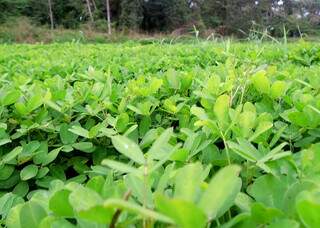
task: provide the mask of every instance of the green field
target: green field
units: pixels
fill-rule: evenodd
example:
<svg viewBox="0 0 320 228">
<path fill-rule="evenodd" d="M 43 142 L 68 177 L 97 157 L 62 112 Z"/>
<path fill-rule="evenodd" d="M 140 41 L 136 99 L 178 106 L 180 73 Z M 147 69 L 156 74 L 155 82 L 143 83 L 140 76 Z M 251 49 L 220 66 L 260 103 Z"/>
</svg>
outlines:
<svg viewBox="0 0 320 228">
<path fill-rule="evenodd" d="M 299 41 L 291 44 L 210 42 L 171 45 L 158 43 L 144 45 L 132 42 L 122 44 L 88 45 L 74 43 L 43 45 L 0 45 L 0 220 L 3 226 L 11 228 L 52 228 L 155 227 L 175 227 L 190 228 L 213 227 L 268 227 L 273 228 L 320 227 L 320 44 Z"/>
</svg>

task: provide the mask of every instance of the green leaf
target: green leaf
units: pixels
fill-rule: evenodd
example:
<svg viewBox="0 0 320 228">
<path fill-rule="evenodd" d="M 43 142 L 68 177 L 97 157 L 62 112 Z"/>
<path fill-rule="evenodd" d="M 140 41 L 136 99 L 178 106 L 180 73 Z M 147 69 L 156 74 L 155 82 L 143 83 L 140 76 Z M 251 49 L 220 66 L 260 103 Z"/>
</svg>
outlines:
<svg viewBox="0 0 320 228">
<path fill-rule="evenodd" d="M 43 103 L 43 98 L 41 94 L 38 94 L 30 98 L 27 103 L 27 106 L 26 106 L 29 113 L 31 112 L 42 105 Z"/>
<path fill-rule="evenodd" d="M 229 165 L 219 170 L 211 180 L 206 190 L 203 194 L 199 202 L 199 207 L 205 211 L 210 221 L 211 220 L 217 218 L 222 215 L 233 205 L 237 195 L 240 191 L 242 183 L 241 179 L 238 176 L 241 169 L 239 166 L 233 165 Z"/>
<path fill-rule="evenodd" d="M 22 198 L 10 192 L 5 194 L 0 197 L 0 213 L 1 217 L 5 219 L 7 216 L 11 208 L 15 206 L 16 205 L 23 203 L 24 201 Z"/>
<path fill-rule="evenodd" d="M 71 144 L 73 145 L 71 146 L 78 150 L 85 152 L 90 153 L 94 151 L 94 145 L 90 142 L 81 142 L 77 143 Z"/>
<path fill-rule="evenodd" d="M 8 138 L 4 139 L 0 139 L 0 146 L 7 144 L 11 142 L 12 142 L 12 140 Z"/>
<path fill-rule="evenodd" d="M 206 86 L 207 84 L 207 89 L 211 94 L 216 95 L 219 93 L 220 83 L 220 77 L 216 75 L 211 76 L 208 80 Z"/>
<path fill-rule="evenodd" d="M 47 214 L 43 207 L 38 204 L 38 203 L 31 201 L 26 203 L 21 207 L 20 212 L 20 222 L 21 228 L 25 228 L 38 227 L 41 222 L 41 220 L 47 216 Z"/>
<path fill-rule="evenodd" d="M 104 207 L 109 208 L 116 208 L 128 211 L 136 214 L 139 215 L 144 218 L 148 218 L 152 219 L 156 221 L 167 223 L 173 223 L 173 221 L 171 219 L 164 215 L 151 210 L 140 206 L 133 203 L 129 202 L 119 199 L 107 199 L 103 204 Z"/>
<path fill-rule="evenodd" d="M 38 172 L 38 168 L 37 166 L 32 164 L 33 165 L 29 165 L 23 168 L 20 173 L 21 180 L 24 180 L 25 181 L 30 179 L 36 176 Z"/>
<path fill-rule="evenodd" d="M 287 145 L 288 143 L 285 142 L 278 145 L 278 146 L 274 148 L 266 155 L 261 159 L 260 158 L 259 162 L 265 162 L 269 160 L 276 160 L 277 157 L 279 159 L 278 155 L 285 155 L 283 154 L 285 153 L 279 153 L 282 151 L 283 147 Z M 286 156 L 290 155 L 292 153 L 290 152 L 286 153 L 285 154 Z"/>
<path fill-rule="evenodd" d="M 278 218 L 284 217 L 283 216 L 283 212 L 277 208 L 267 207 L 264 204 L 255 202 L 256 203 L 253 203 L 251 207 L 251 211 L 252 217 L 255 222 L 259 224 L 265 224 L 269 223 Z"/>
<path fill-rule="evenodd" d="M 240 129 L 243 135 L 241 136 L 245 137 L 249 136 L 249 135 L 254 127 L 256 122 L 256 113 L 251 111 L 245 111 L 241 113 L 239 117 L 239 125 L 241 129 Z"/>
<path fill-rule="evenodd" d="M 73 126 L 68 130 L 71 132 L 77 135 L 81 136 L 85 138 L 90 138 L 89 135 L 89 131 L 85 129 L 80 126 L 75 125 Z"/>
<path fill-rule="evenodd" d="M 47 165 L 53 161 L 55 160 L 62 148 L 63 147 L 58 147 L 60 148 L 57 148 L 49 152 L 45 158 L 42 162 L 42 165 Z"/>
<path fill-rule="evenodd" d="M 153 202 L 152 193 L 150 187 L 151 186 L 145 186 L 145 184 L 142 178 L 136 176 L 136 175 L 129 174 L 125 176 L 124 182 L 128 189 L 129 189 L 132 191 L 132 195 L 137 198 L 137 199 L 141 204 L 145 203 L 147 207 L 152 208 L 153 206 Z"/>
<path fill-rule="evenodd" d="M 20 228 L 22 227 L 20 221 L 20 214 L 21 208 L 25 205 L 23 204 L 18 204 L 10 210 L 5 222 L 7 227 L 10 228 Z"/>
<path fill-rule="evenodd" d="M 305 226 L 305 227 L 310 228 L 320 227 L 320 219 L 319 215 L 320 211 L 320 196 L 319 191 L 314 191 L 310 192 L 306 191 L 301 192 L 297 197 L 296 202 L 296 209 L 298 213 L 299 217 Z"/>
<path fill-rule="evenodd" d="M 297 221 L 289 219 L 279 219 L 271 223 L 268 227 L 269 228 L 298 228 L 300 227 L 300 223 L 297 222 Z"/>
<path fill-rule="evenodd" d="M 277 99 L 281 97 L 285 94 L 286 88 L 286 83 L 283 81 L 276 81 L 272 84 L 271 89 L 271 97 L 275 99 Z"/>
<path fill-rule="evenodd" d="M 102 161 L 102 165 L 104 165 L 121 172 L 124 173 L 134 173 L 136 175 L 140 175 L 142 174 L 141 170 L 135 168 L 131 166 L 124 163 L 119 162 L 111 160 L 106 159 Z"/>
<path fill-rule="evenodd" d="M 16 102 L 20 98 L 21 94 L 19 90 L 12 90 L 6 94 L 2 99 L 2 106 L 3 104 L 5 106 L 10 105 Z"/>
<path fill-rule="evenodd" d="M 148 153 L 148 158 L 153 159 L 155 156 L 156 158 L 158 153 L 159 154 L 163 147 L 166 146 L 169 140 L 173 133 L 173 129 L 172 128 L 168 128 L 163 132 L 153 144 L 149 150 Z"/>
<path fill-rule="evenodd" d="M 141 165 L 145 164 L 146 160 L 145 161 L 144 155 L 138 145 L 131 140 L 126 137 L 118 135 L 119 136 L 116 136 L 112 137 L 112 142 L 115 148 L 121 153 L 127 157 Z"/>
<path fill-rule="evenodd" d="M 121 133 L 125 131 L 127 128 L 129 121 L 129 116 L 126 112 L 122 113 L 117 117 L 116 126 L 117 131 Z"/>
<path fill-rule="evenodd" d="M 55 192 L 51 197 L 49 201 L 49 209 L 57 215 L 60 216 L 68 217 L 72 217 L 73 215 L 73 209 L 69 202 L 70 191 L 65 189 L 62 189 L 62 190 Z"/>
<path fill-rule="evenodd" d="M 15 169 L 15 167 L 11 165 L 5 165 L 1 167 L 0 178 L 0 180 L 5 180 L 9 178 L 11 176 Z"/>
<path fill-rule="evenodd" d="M 195 200 L 200 189 L 200 185 L 202 181 L 201 176 L 203 169 L 201 163 L 197 162 L 199 163 L 190 164 L 186 165 L 178 170 L 175 179 L 175 187 L 174 196 L 175 198 L 191 202 L 195 202 Z"/>
<path fill-rule="evenodd" d="M 21 102 L 16 102 L 18 103 L 14 103 L 16 104 L 14 105 L 19 114 L 23 115 L 27 115 L 29 113 L 27 108 L 25 104 Z"/>
<path fill-rule="evenodd" d="M 251 216 L 250 213 L 243 213 L 239 214 L 234 217 L 226 223 L 219 227 L 224 228 L 231 228 L 236 227 L 236 225 L 248 219 L 250 219 Z"/>
<path fill-rule="evenodd" d="M 67 144 L 66 145 L 75 143 L 78 137 L 78 136 L 70 131 L 69 132 L 70 126 L 67 124 L 61 124 L 60 127 L 60 138 L 63 144 Z"/>
<path fill-rule="evenodd" d="M 84 187 L 80 185 L 76 185 L 76 189 L 73 190 L 69 196 L 69 201 L 73 208 L 76 212 L 84 211 L 101 204 L 103 201 L 99 194 L 93 190 Z M 70 212 L 72 211 L 68 211 L 68 213 Z"/>
<path fill-rule="evenodd" d="M 20 178 L 19 171 L 15 170 L 14 170 L 13 174 L 7 179 L 6 180 L 2 180 L 2 182 L 0 179 L 0 189 L 9 189 L 16 185 L 20 180 Z"/>
<path fill-rule="evenodd" d="M 228 114 L 230 102 L 230 98 L 229 96 L 224 94 L 224 95 L 219 96 L 216 101 L 214 105 L 214 112 L 220 124 L 220 126 L 224 126 L 227 122 L 229 118 L 228 119 Z"/>
<path fill-rule="evenodd" d="M 96 206 L 90 207 L 89 209 L 83 210 L 79 212 L 79 217 L 83 219 L 101 224 L 110 224 L 110 223 L 115 212 L 114 208 L 109 208 L 105 207 L 102 205 L 98 205 Z"/>
<path fill-rule="evenodd" d="M 12 191 L 13 193 L 22 197 L 26 196 L 29 191 L 29 186 L 27 182 L 23 182 L 23 181 L 19 183 L 14 187 L 14 189 Z"/>
<path fill-rule="evenodd" d="M 49 172 L 49 168 L 45 167 L 41 168 L 40 168 L 36 177 L 38 179 L 42 178 Z"/>
<path fill-rule="evenodd" d="M 241 192 L 239 192 L 235 200 L 235 205 L 241 209 L 241 211 L 246 212 L 250 212 L 250 209 L 253 202 L 254 202 L 253 199 L 246 194 Z"/>
<path fill-rule="evenodd" d="M 169 70 L 166 74 L 166 78 L 171 88 L 176 89 L 176 90 L 180 88 L 180 80 L 178 76 L 176 71 L 174 70 Z"/>
<path fill-rule="evenodd" d="M 256 201 L 260 202 L 269 207 L 277 208 L 281 210 L 286 212 L 286 214 L 291 215 L 295 214 L 295 199 L 299 192 L 306 190 L 315 188 L 316 184 L 310 181 L 297 180 L 290 176 L 280 175 L 276 177 L 270 174 L 261 176 L 255 180 L 253 184 L 248 187 L 247 190 L 248 194 L 252 196 Z"/>
<path fill-rule="evenodd" d="M 295 111 L 296 112 L 292 112 L 288 114 L 288 118 L 290 121 L 291 122 L 296 125 L 302 127 L 307 127 L 309 122 L 308 118 L 307 117 L 303 112 Z"/>
<path fill-rule="evenodd" d="M 102 193 L 104 185 L 106 181 L 104 177 L 99 175 L 100 176 L 95 176 L 90 179 L 86 184 L 86 187 L 91 189 L 95 191 L 100 194 L 101 193 Z"/>
<path fill-rule="evenodd" d="M 16 147 L 11 151 L 3 156 L 1 162 L 5 164 L 8 163 L 21 153 L 23 148 L 19 146 L 20 147 Z"/>
<path fill-rule="evenodd" d="M 240 156 L 247 160 L 252 162 L 256 162 L 261 156 L 256 148 L 246 140 L 244 139 L 238 139 L 238 144 L 231 141 L 227 141 L 227 145 L 236 153 Z"/>
<path fill-rule="evenodd" d="M 262 70 L 260 71 L 259 71 L 252 76 L 252 80 L 253 84 L 258 92 L 263 93 L 269 93 L 270 89 L 270 82 L 266 75 L 266 71 Z"/>
<path fill-rule="evenodd" d="M 179 227 L 188 228 L 204 228 L 206 224 L 207 220 L 205 213 L 193 203 L 187 201 L 176 199 L 167 199 L 166 197 L 159 195 L 157 195 L 155 200 L 156 202 L 156 206 L 159 211 L 164 214 L 171 218 Z"/>
<path fill-rule="evenodd" d="M 249 139 L 250 142 L 253 141 L 259 136 L 265 132 L 273 127 L 273 123 L 268 121 L 261 121 L 258 125 L 254 133 Z"/>
<path fill-rule="evenodd" d="M 48 216 L 43 219 L 42 220 L 39 226 L 39 228 L 49 228 L 47 227 L 54 228 L 75 228 L 77 227 L 65 219 L 52 216 Z"/>
<path fill-rule="evenodd" d="M 190 111 L 193 115 L 197 116 L 200 120 L 206 120 L 208 119 L 208 115 L 206 113 L 204 109 L 196 106 L 192 106 Z"/>
</svg>

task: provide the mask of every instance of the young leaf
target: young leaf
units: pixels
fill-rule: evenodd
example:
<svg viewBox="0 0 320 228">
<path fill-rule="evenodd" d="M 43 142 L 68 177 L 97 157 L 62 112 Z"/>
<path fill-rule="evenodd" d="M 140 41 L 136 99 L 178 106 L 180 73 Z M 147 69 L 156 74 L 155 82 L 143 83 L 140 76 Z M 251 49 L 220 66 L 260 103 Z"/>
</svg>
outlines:
<svg viewBox="0 0 320 228">
<path fill-rule="evenodd" d="M 46 217 L 48 215 L 47 214 L 44 208 L 37 203 L 32 201 L 29 201 L 22 206 L 20 210 L 20 222 L 21 228 L 38 227 L 42 219 Z"/>
<path fill-rule="evenodd" d="M 85 152 L 90 153 L 94 151 L 94 147 L 92 143 L 90 142 L 81 142 L 77 143 L 71 144 L 73 145 L 71 146 L 80 151 L 81 151 Z"/>
<path fill-rule="evenodd" d="M 70 126 L 67 124 L 61 124 L 60 127 L 60 138 L 62 142 L 62 143 L 67 145 L 70 144 L 75 143 L 78 137 L 79 136 L 75 134 L 70 131 L 69 132 Z"/>
<path fill-rule="evenodd" d="M 21 180 L 28 180 L 36 176 L 38 172 L 38 167 L 36 165 L 30 164 L 32 165 L 29 165 L 23 168 L 20 173 Z"/>
<path fill-rule="evenodd" d="M 254 141 L 257 137 L 268 130 L 273 127 L 273 123 L 268 121 L 263 121 L 259 123 L 254 133 L 249 139 L 250 142 Z"/>
<path fill-rule="evenodd" d="M 320 226 L 320 219 L 319 215 L 320 209 L 320 201 L 319 192 L 317 191 L 310 192 L 306 191 L 302 191 L 297 197 L 296 204 L 296 209 L 301 220 L 305 226 L 305 227 L 309 227 L 311 228 Z"/>
<path fill-rule="evenodd" d="M 222 126 L 227 123 L 228 119 L 228 112 L 229 108 L 230 98 L 229 96 L 224 94 L 224 95 L 219 96 L 216 101 L 214 107 L 214 112 L 219 122 Z"/>
<path fill-rule="evenodd" d="M 173 130 L 172 128 L 168 128 L 163 132 L 153 144 L 151 148 L 149 149 L 148 154 L 148 158 L 152 159 L 155 155 L 161 151 L 161 148 L 167 144 L 171 136 L 172 136 Z"/>
<path fill-rule="evenodd" d="M 247 141 L 248 140 L 242 139 L 238 139 L 238 144 L 231 141 L 228 141 L 227 144 L 232 150 L 240 156 L 249 161 L 254 162 L 255 162 L 261 157 L 258 150 Z"/>
<path fill-rule="evenodd" d="M 157 194 L 156 199 L 156 206 L 159 211 L 172 219 L 179 227 L 188 228 L 193 228 L 195 227 L 200 228 L 204 228 L 207 221 L 207 219 L 205 213 L 199 208 L 194 204 L 188 201 L 181 200 L 177 199 L 169 199 L 163 196 Z"/>
<path fill-rule="evenodd" d="M 115 212 L 115 209 L 113 208 L 109 208 L 105 207 L 102 205 L 96 205 L 85 210 L 81 210 L 78 214 L 80 218 L 90 221 L 95 222 L 99 224 L 110 224 L 110 223 Z"/>
<path fill-rule="evenodd" d="M 18 204 L 10 210 L 5 222 L 7 227 L 10 228 L 21 228 L 20 215 L 21 208 L 25 205 L 23 204 Z"/>
<path fill-rule="evenodd" d="M 259 71 L 253 75 L 252 79 L 253 85 L 254 85 L 258 92 L 263 93 L 269 93 L 270 89 L 270 82 L 266 75 L 266 71 L 262 70 L 260 71 Z"/>
<path fill-rule="evenodd" d="M 22 152 L 23 148 L 19 146 L 20 147 L 16 147 L 11 151 L 7 154 L 5 154 L 2 158 L 1 163 L 5 163 L 4 164 L 8 163 L 15 158 Z"/>
<path fill-rule="evenodd" d="M 21 94 L 19 90 L 12 90 L 10 91 L 3 97 L 1 101 L 2 105 L 6 106 L 9 105 L 13 104 L 20 98 Z"/>
<path fill-rule="evenodd" d="M 240 172 L 241 168 L 235 165 L 229 165 L 219 170 L 215 176 L 211 180 L 206 190 L 203 194 L 199 202 L 199 207 L 204 210 L 207 216 L 210 221 L 213 219 L 217 218 L 222 215 L 233 205 L 237 195 L 240 191 L 242 183 L 241 179 L 238 176 Z"/>
<path fill-rule="evenodd" d="M 57 148 L 49 152 L 43 160 L 42 163 L 42 165 L 47 165 L 56 159 L 56 158 L 63 147 L 58 147 L 60 148 Z"/>
<path fill-rule="evenodd" d="M 106 159 L 102 161 L 102 165 L 108 166 L 109 167 L 115 170 L 119 171 L 123 173 L 134 173 L 136 175 L 140 175 L 142 174 L 141 170 L 135 168 L 124 163 L 119 162 L 111 160 Z"/>
<path fill-rule="evenodd" d="M 144 155 L 138 145 L 126 137 L 120 135 L 112 137 L 112 142 L 115 148 L 121 153 L 127 157 L 131 159 L 139 164 L 143 165 L 146 161 L 144 157 Z"/>
<path fill-rule="evenodd" d="M 192 164 L 189 164 L 183 167 L 178 170 L 175 179 L 175 186 L 174 197 L 180 199 L 191 202 L 194 202 L 196 198 L 197 194 L 200 189 L 200 185 L 202 181 L 201 176 L 203 169 L 201 163 L 196 163 Z"/>
<path fill-rule="evenodd" d="M 42 95 L 38 94 L 36 95 L 35 95 L 28 100 L 26 108 L 27 108 L 28 113 L 32 112 L 34 110 L 39 107 L 43 104 L 43 99 Z"/>
<path fill-rule="evenodd" d="M 29 186 L 27 182 L 23 181 L 19 183 L 14 187 L 13 191 L 12 189 L 12 193 L 13 193 L 17 195 L 22 197 L 26 196 L 29 191 Z"/>
<path fill-rule="evenodd" d="M 14 172 L 15 168 L 13 165 L 5 165 L 1 167 L 0 178 L 0 180 L 5 180 L 9 178 L 12 174 Z"/>
<path fill-rule="evenodd" d="M 153 202 L 152 193 L 150 187 L 151 186 L 145 186 L 145 185 L 142 178 L 136 176 L 136 175 L 129 174 L 125 176 L 124 182 L 128 189 L 129 189 L 132 191 L 132 195 L 137 198 L 138 201 L 142 204 L 145 202 L 147 206 L 147 207 L 152 208 L 153 206 Z"/>
<path fill-rule="evenodd" d="M 71 132 L 77 135 L 81 136 L 85 138 L 89 138 L 89 131 L 85 129 L 80 126 L 75 125 L 73 126 L 68 130 Z"/>
<path fill-rule="evenodd" d="M 71 205 L 73 209 L 77 212 L 83 211 L 95 206 L 100 205 L 103 201 L 99 194 L 93 190 L 90 189 L 78 184 L 75 184 L 76 188 L 71 192 L 68 198 Z M 68 210 L 68 214 L 71 214 L 71 210 Z M 69 194 L 67 191 L 65 194 Z"/>
<path fill-rule="evenodd" d="M 73 215 L 73 209 L 70 204 L 69 202 L 69 198 L 71 191 L 64 189 L 63 189 L 54 193 L 51 197 L 49 201 L 49 209 L 57 215 L 60 216 L 68 217 L 72 217 Z"/>
<path fill-rule="evenodd" d="M 271 89 L 271 96 L 272 98 L 277 99 L 284 95 L 286 90 L 286 83 L 283 81 L 276 81 L 272 84 Z"/>
</svg>

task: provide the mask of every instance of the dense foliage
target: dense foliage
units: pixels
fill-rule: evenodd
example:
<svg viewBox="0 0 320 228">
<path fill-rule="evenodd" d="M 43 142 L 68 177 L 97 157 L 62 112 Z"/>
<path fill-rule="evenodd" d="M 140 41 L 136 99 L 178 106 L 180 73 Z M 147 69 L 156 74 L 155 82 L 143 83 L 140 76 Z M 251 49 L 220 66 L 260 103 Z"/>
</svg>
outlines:
<svg viewBox="0 0 320 228">
<path fill-rule="evenodd" d="M 169 45 L 165 44 L 142 45 L 131 43 L 115 45 L 99 45 L 59 44 L 31 46 L 27 45 L 0 45 L 0 191 L 0 212 L 2 224 L 10 228 L 65 227 L 128 227 L 195 227 L 319 227 L 320 197 L 320 76 L 320 46 L 312 43 L 284 44 L 234 44 L 227 42 L 219 44 L 206 43 Z"/>
<path fill-rule="evenodd" d="M 311 34 L 316 32 L 320 25 L 320 4 L 319 0 L 298 1 L 294 0 L 257 0 L 255 1 L 241 0 L 133 0 L 109 0 L 110 11 L 112 26 L 114 29 L 121 30 L 125 29 L 148 32 L 168 32 L 181 29 L 184 33 L 192 31 L 194 25 L 206 35 L 204 31 L 214 29 L 218 34 L 225 35 L 233 34 L 245 36 L 253 32 L 258 33 L 267 32 L 273 36 L 283 36 L 283 26 L 285 26 L 291 36 L 299 36 L 303 33 Z M 82 24 L 91 23 L 91 27 L 101 31 L 107 31 L 106 21 L 107 17 L 107 0 L 0 0 L 0 22 L 11 21 L 11 17 L 28 16 L 37 25 L 47 25 L 51 23 L 49 5 L 51 5 L 53 20 L 53 27 L 75 28 L 79 28 Z"/>
</svg>

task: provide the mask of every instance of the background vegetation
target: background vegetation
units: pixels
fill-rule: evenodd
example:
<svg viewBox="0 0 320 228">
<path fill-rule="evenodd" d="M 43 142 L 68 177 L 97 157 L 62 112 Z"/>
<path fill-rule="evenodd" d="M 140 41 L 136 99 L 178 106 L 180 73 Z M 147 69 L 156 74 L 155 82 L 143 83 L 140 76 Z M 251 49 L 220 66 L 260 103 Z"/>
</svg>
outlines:
<svg viewBox="0 0 320 228">
<path fill-rule="evenodd" d="M 110 33 L 115 31 L 127 34 L 137 33 L 150 34 L 170 34 L 177 36 L 184 34 L 194 34 L 207 37 L 213 34 L 217 36 L 233 35 L 238 37 L 259 36 L 266 34 L 274 37 L 283 36 L 285 27 L 288 36 L 298 37 L 304 34 L 315 35 L 319 29 L 320 23 L 320 4 L 318 0 L 260 0 L 254 1 L 240 0 L 150 0 L 32 0 L 0 0 L 0 37 L 2 41 L 20 41 L 20 39 L 39 41 L 58 41 L 47 31 L 50 26 L 66 36 L 62 36 L 61 40 L 68 39 L 73 36 L 80 38 L 79 30 L 84 31 L 86 37 L 96 37 L 101 40 L 108 31 L 108 11 L 110 18 Z M 73 35 L 70 31 L 65 33 L 65 29 L 77 30 Z"/>
</svg>

